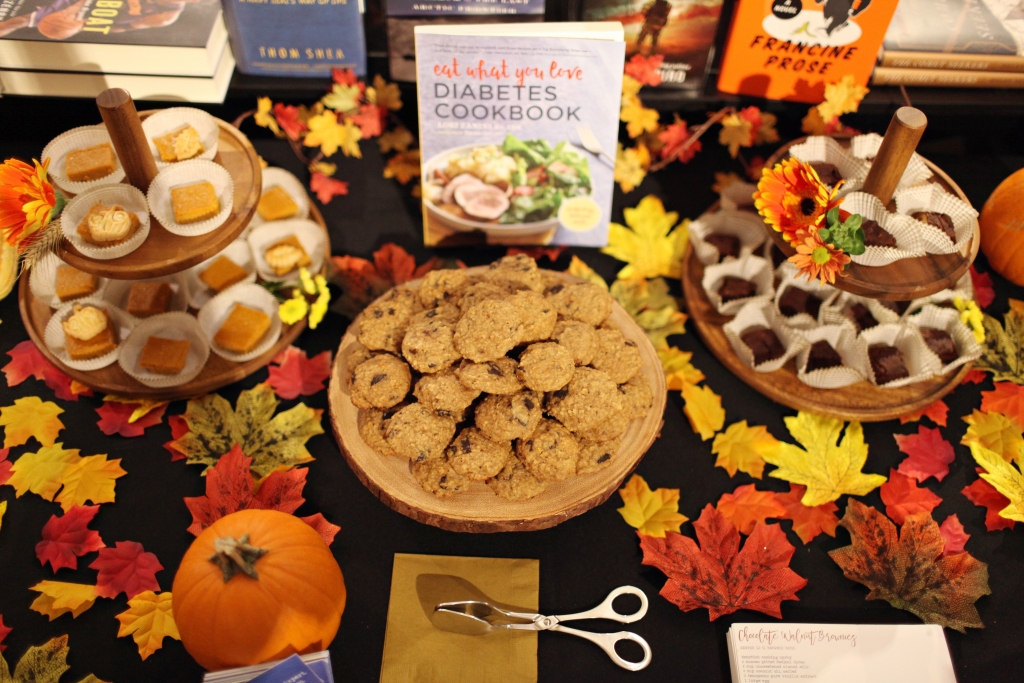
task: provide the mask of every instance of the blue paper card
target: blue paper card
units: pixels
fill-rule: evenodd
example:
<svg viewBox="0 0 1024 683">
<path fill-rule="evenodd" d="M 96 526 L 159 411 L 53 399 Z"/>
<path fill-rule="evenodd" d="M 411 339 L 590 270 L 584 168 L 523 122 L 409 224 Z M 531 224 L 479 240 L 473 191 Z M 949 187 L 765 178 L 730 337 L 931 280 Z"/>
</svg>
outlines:
<svg viewBox="0 0 1024 683">
<path fill-rule="evenodd" d="M 249 683 L 323 683 L 322 679 L 316 675 L 310 667 L 297 655 L 293 655 L 267 671 L 252 679 Z"/>
</svg>

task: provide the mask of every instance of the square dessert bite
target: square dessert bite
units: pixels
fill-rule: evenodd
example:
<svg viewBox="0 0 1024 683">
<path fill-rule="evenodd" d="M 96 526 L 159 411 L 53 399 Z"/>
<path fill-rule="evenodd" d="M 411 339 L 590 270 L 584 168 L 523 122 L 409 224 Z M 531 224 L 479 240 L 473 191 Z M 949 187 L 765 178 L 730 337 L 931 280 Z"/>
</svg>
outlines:
<svg viewBox="0 0 1024 683">
<path fill-rule="evenodd" d="M 55 283 L 55 293 L 62 302 L 86 296 L 95 292 L 98 287 L 98 280 L 95 275 L 81 271 L 71 266 L 64 265 L 57 268 Z"/>
<path fill-rule="evenodd" d="M 65 156 L 65 175 L 69 180 L 77 182 L 94 180 L 109 176 L 116 168 L 117 163 L 113 148 L 108 142 L 89 147 L 73 150 Z"/>
<path fill-rule="evenodd" d="M 742 299 L 751 297 L 757 295 L 757 287 L 753 282 L 734 276 L 724 276 L 720 282 L 718 293 L 723 303 L 734 300 Z"/>
<path fill-rule="evenodd" d="M 178 187 L 171 189 L 171 199 L 176 223 L 187 224 L 206 220 L 215 216 L 220 212 L 221 208 L 214 186 L 208 180 Z"/>
<path fill-rule="evenodd" d="M 140 368 L 159 374 L 177 374 L 184 369 L 191 344 L 189 340 L 178 340 L 152 336 L 147 339 L 140 354 L 138 363 Z"/>
<path fill-rule="evenodd" d="M 944 365 L 951 363 L 959 357 L 959 353 L 951 336 L 947 331 L 941 329 L 928 327 L 920 327 L 919 331 L 925 343 L 932 352 L 936 354 Z"/>
<path fill-rule="evenodd" d="M 765 327 L 757 326 L 744 331 L 740 336 L 741 341 L 750 349 L 754 357 L 754 366 L 782 357 L 785 353 L 785 349 L 773 330 Z"/>
<path fill-rule="evenodd" d="M 72 360 L 87 360 L 105 355 L 117 347 L 112 322 L 106 310 L 90 306 L 75 305 L 71 316 L 62 322 L 62 327 L 65 333 L 65 349 Z"/>
<path fill-rule="evenodd" d="M 898 348 L 884 344 L 871 344 L 868 349 L 869 360 L 878 385 L 883 385 L 896 380 L 910 377 L 902 354 Z"/>
<path fill-rule="evenodd" d="M 190 125 L 186 125 L 178 129 L 153 139 L 162 161 L 169 162 L 180 161 L 192 158 L 205 152 L 198 132 Z"/>
<path fill-rule="evenodd" d="M 138 217 L 135 213 L 128 211 L 119 205 L 108 206 L 98 203 L 91 207 L 90 211 L 77 227 L 76 232 L 85 242 L 98 246 L 113 246 L 124 242 L 132 237 L 138 229 L 141 223 Z"/>
<path fill-rule="evenodd" d="M 239 282 L 246 278 L 249 273 L 226 256 L 220 255 L 208 267 L 199 274 L 199 279 L 212 289 L 218 293 Z"/>
<path fill-rule="evenodd" d="M 279 186 L 273 186 L 262 194 L 257 206 L 257 211 L 264 220 L 273 221 L 285 219 L 296 215 L 299 210 L 299 206 L 285 190 Z"/>
<path fill-rule="evenodd" d="M 304 267 L 311 264 L 311 260 L 301 243 L 295 235 L 290 235 L 268 247 L 264 253 L 264 257 L 269 267 L 279 276 L 283 275 L 299 267 Z"/>
<path fill-rule="evenodd" d="M 813 343 L 810 349 L 805 369 L 805 372 L 812 372 L 816 370 L 840 366 L 843 364 L 842 358 L 827 340 L 820 340 Z"/>
<path fill-rule="evenodd" d="M 262 311 L 248 307 L 237 303 L 214 337 L 214 343 L 221 348 L 236 353 L 247 353 L 257 346 L 271 326 L 271 318 Z"/>
<path fill-rule="evenodd" d="M 173 292 L 169 282 L 139 282 L 131 285 L 126 309 L 128 313 L 134 316 L 143 318 L 158 314 L 167 312 Z"/>
</svg>

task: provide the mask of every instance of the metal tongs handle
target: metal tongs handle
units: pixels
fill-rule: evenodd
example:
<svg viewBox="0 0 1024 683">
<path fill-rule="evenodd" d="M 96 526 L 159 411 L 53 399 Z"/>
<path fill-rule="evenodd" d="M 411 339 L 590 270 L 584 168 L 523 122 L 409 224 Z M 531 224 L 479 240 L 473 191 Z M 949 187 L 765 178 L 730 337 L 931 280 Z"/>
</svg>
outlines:
<svg viewBox="0 0 1024 683">
<path fill-rule="evenodd" d="M 571 634 L 588 640 L 596 644 L 604 650 L 614 663 L 621 667 L 630 671 L 638 671 L 647 667 L 652 658 L 652 651 L 647 641 L 637 634 L 625 631 L 614 633 L 597 633 L 570 628 L 559 624 L 549 630 Z M 616 643 L 623 640 L 630 640 L 640 645 L 644 653 L 643 659 L 638 662 L 631 662 L 620 656 L 615 649 Z"/>
<path fill-rule="evenodd" d="M 610 593 L 603 602 L 593 609 L 571 615 L 560 615 L 555 618 L 560 622 L 588 619 L 606 619 L 624 623 L 633 623 L 643 618 L 648 610 L 648 599 L 644 592 L 634 586 L 621 586 Z M 623 595 L 634 595 L 640 599 L 641 605 L 638 611 L 633 614 L 627 615 L 619 613 L 613 608 L 613 601 Z"/>
</svg>

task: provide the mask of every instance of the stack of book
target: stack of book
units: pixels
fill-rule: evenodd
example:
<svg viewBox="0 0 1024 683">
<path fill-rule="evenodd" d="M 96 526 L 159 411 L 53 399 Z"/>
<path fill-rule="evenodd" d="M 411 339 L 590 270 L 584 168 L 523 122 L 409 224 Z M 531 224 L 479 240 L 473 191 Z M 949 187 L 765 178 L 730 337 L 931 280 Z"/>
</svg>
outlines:
<svg viewBox="0 0 1024 683">
<path fill-rule="evenodd" d="M 876 85 L 905 85 L 990 88 L 1024 88 L 1024 4 L 1019 0 L 901 0 L 886 36 L 878 65 L 874 71 L 872 83 Z"/>
</svg>

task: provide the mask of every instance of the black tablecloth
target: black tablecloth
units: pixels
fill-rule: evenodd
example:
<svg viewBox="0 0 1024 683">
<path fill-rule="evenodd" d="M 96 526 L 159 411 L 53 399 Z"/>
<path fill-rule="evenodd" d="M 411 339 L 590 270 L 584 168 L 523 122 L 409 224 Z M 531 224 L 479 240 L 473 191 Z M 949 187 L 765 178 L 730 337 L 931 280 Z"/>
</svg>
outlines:
<svg viewBox="0 0 1024 683">
<path fill-rule="evenodd" d="M 540 609 L 563 614 L 595 606 L 614 587 L 632 583 L 652 597 L 648 617 L 630 627 L 649 641 L 655 654 L 651 666 L 640 674 L 616 668 L 599 649 L 581 639 L 550 633 L 539 636 L 540 681 L 686 681 L 714 683 L 730 680 L 724 633 L 736 621 L 772 621 L 761 613 L 744 611 L 709 622 L 706 609 L 684 613 L 656 594 L 665 581 L 661 572 L 642 566 L 637 537 L 616 511 L 619 497 L 545 532 L 462 535 L 419 524 L 389 509 L 361 485 L 345 463 L 326 423 L 327 433 L 309 440 L 312 455 L 301 515 L 319 512 L 342 528 L 331 548 L 344 573 L 350 596 L 338 636 L 330 647 L 337 681 L 367 683 L 377 680 L 383 648 L 393 553 L 539 558 L 541 565 Z M 116 614 L 126 610 L 126 598 L 102 599 L 75 621 L 68 614 L 51 622 L 28 607 L 36 595 L 27 589 L 42 579 L 94 582 L 90 555 L 79 561 L 79 570 L 53 573 L 37 561 L 34 550 L 44 524 L 59 507 L 30 494 L 15 500 L 13 487 L 0 487 L 0 500 L 10 501 L 0 534 L 0 614 L 13 631 L 5 642 L 8 661 L 16 661 L 27 648 L 64 633 L 70 634 L 69 682 L 93 672 L 105 681 L 198 681 L 202 673 L 179 642 L 167 639 L 161 649 L 143 663 L 131 638 L 117 638 Z M 117 481 L 117 503 L 103 505 L 93 524 L 109 547 L 121 540 L 136 540 L 158 556 L 165 569 L 157 575 L 162 590 L 170 590 L 176 566 L 193 538 L 186 530 L 192 520 L 182 498 L 204 494 L 199 468 L 174 461 L 160 445 L 171 438 L 166 421 L 134 439 L 104 436 L 96 426 L 99 397 L 57 402 L 64 409 L 61 441 L 85 454 L 106 453 L 121 460 L 129 475 Z M 927 483 L 944 501 L 933 513 L 939 521 L 955 511 L 971 536 L 966 549 L 989 565 L 991 594 L 976 603 L 987 628 L 962 634 L 946 630 L 960 683 L 1019 682 L 1024 590 L 1024 529 L 987 533 L 982 509 L 970 504 L 959 491 L 976 477 L 969 451 L 958 443 L 967 426 L 959 419 L 980 405 L 980 391 L 992 388 L 988 378 L 981 385 L 964 385 L 947 398 L 951 417 L 942 435 L 956 446 L 956 459 L 942 484 Z M 406 187 L 382 178 L 383 161 L 372 143 L 362 143 L 363 160 L 341 159 L 337 177 L 350 182 L 350 194 L 323 207 L 335 253 L 367 257 L 385 242 L 395 241 L 423 259 L 418 206 Z M 968 127 L 965 120 L 933 120 L 920 149 L 959 182 L 977 208 L 1001 179 L 1024 164 L 1020 119 L 978 118 Z M 701 441 L 687 423 L 678 391 L 670 393 L 662 432 L 637 469 L 653 487 L 680 488 L 680 511 L 692 519 L 724 493 L 754 480 L 715 468 L 710 441 Z M 866 601 L 867 588 L 846 579 L 825 551 L 850 543 L 842 528 L 835 539 L 822 535 L 805 547 L 790 530 L 787 535 L 796 548 L 791 567 L 809 580 L 796 602 L 784 602 L 782 613 L 788 622 L 916 623 L 918 619 L 881 601 Z M 0 103 L 1 153 L 26 159 L 38 155 L 47 141 L 64 130 L 100 120 L 89 101 L 3 99 Z M 616 195 L 616 215 L 652 192 L 683 217 L 696 217 L 716 198 L 711 189 L 714 170 L 740 170 L 713 138 L 714 130 L 693 162 L 655 174 L 629 196 Z M 719 364 L 693 330 L 670 341 L 693 354 L 693 363 L 707 375 L 707 384 L 722 397 L 728 420 L 767 426 L 776 437 L 789 439 L 782 418 L 794 412 L 757 394 Z M 892 434 L 917 432 L 917 424 L 889 422 L 864 425 L 870 452 L 866 471 L 885 474 L 902 459 Z M 245 127 L 263 158 L 304 178 L 304 170 L 286 145 L 248 122 Z M 348 321 L 332 313 L 318 330 L 305 332 L 297 344 L 311 354 L 335 349 Z M 14 293 L 0 303 L 0 354 L 26 338 Z M 574 252 L 611 280 L 620 264 L 592 249 L 567 251 L 555 265 L 563 270 Z M 56 401 L 44 384 L 31 379 L 16 388 L 0 387 L 0 406 L 30 394 Z M 783 140 L 798 136 L 802 105 L 775 105 Z M 1001 318 L 1009 296 L 1024 298 L 1024 293 L 993 273 L 998 298 L 987 311 Z M 472 266 L 488 262 L 504 253 L 499 248 L 443 252 Z M 265 370 L 219 392 L 229 400 L 267 377 Z M 250 99 L 208 109 L 227 121 L 254 104 Z M 851 118 L 851 124 L 866 130 L 884 131 L 888 118 Z M 787 491 L 787 483 L 766 476 L 758 488 Z M 302 400 L 314 408 L 327 409 L 326 391 Z M 12 450 L 11 459 L 35 450 L 34 443 Z M 877 489 L 863 500 L 883 510 Z M 411 93 L 406 93 L 406 118 L 414 115 Z M 167 413 L 183 413 L 185 402 L 176 402 Z"/>
</svg>

